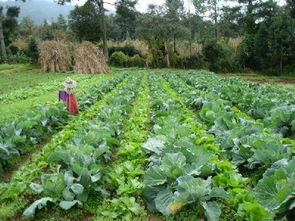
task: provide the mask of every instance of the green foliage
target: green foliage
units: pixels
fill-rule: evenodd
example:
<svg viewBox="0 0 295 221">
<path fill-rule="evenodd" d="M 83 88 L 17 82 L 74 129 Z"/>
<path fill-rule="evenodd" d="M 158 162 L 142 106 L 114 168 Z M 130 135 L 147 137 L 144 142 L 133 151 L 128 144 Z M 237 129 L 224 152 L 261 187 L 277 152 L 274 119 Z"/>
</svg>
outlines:
<svg viewBox="0 0 295 221">
<path fill-rule="evenodd" d="M 27 54 L 22 51 L 19 51 L 15 54 L 8 54 L 7 56 L 7 60 L 6 62 L 10 64 L 20 64 L 31 63 L 31 58 L 26 55 Z"/>
<path fill-rule="evenodd" d="M 221 43 L 223 42 L 217 42 L 214 41 L 206 43 L 202 49 L 203 56 L 205 61 L 208 62 L 209 70 L 215 72 L 223 72 L 223 73 L 235 71 L 235 66 L 234 61 L 230 59 L 231 57 L 231 52 L 229 48 L 224 44 Z"/>
<path fill-rule="evenodd" d="M 20 11 L 20 8 L 15 6 L 11 6 L 13 7 L 8 7 L 7 12 L 6 10 L 6 15 L 3 19 L 2 24 L 3 22 L 3 32 L 5 43 L 5 45 L 9 45 L 11 43 L 16 39 L 17 35 L 17 25 L 18 27 L 17 19 L 19 15 Z"/>
<path fill-rule="evenodd" d="M 118 67 L 126 67 L 127 65 L 128 60 L 128 56 L 126 56 L 123 52 L 119 51 L 120 52 L 115 52 L 111 55 L 110 60 L 111 61 L 109 61 L 111 65 Z"/>
<path fill-rule="evenodd" d="M 12 44 L 10 44 L 7 48 L 7 53 L 12 55 L 16 55 L 20 50 L 18 47 Z"/>
<path fill-rule="evenodd" d="M 137 54 L 138 55 L 135 55 L 131 57 L 128 58 L 128 66 L 131 67 L 145 67 L 145 59 L 141 57 Z"/>
<path fill-rule="evenodd" d="M 28 47 L 26 51 L 26 55 L 30 58 L 31 58 L 31 59 L 33 63 L 37 63 L 39 58 L 39 51 L 38 44 L 35 38 L 34 37 L 30 37 L 29 40 Z"/>
<path fill-rule="evenodd" d="M 132 57 L 136 55 L 137 55 L 141 56 L 141 52 L 137 49 L 136 49 L 134 45 L 128 44 L 124 46 L 112 46 L 108 48 L 110 57 L 114 52 L 123 52 L 124 54 L 129 56 Z"/>
<path fill-rule="evenodd" d="M 96 42 L 100 40 L 102 36 L 99 13 L 95 6 L 95 4 L 90 1 L 88 1 L 82 6 L 76 6 L 75 9 L 70 12 L 69 19 L 69 25 L 71 29 L 75 34 L 80 41 L 86 40 L 87 41 L 92 41 Z"/>
</svg>

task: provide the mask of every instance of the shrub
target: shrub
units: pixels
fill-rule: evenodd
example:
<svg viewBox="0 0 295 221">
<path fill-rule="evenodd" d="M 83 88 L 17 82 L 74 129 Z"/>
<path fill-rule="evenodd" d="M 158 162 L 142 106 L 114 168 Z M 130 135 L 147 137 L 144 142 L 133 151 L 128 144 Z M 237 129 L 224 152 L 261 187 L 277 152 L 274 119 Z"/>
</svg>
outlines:
<svg viewBox="0 0 295 221">
<path fill-rule="evenodd" d="M 128 44 L 129 45 L 121 46 L 113 46 L 108 49 L 109 51 L 109 53 L 110 57 L 113 53 L 118 52 L 122 52 L 126 55 L 132 57 L 136 55 L 137 55 L 141 56 L 142 54 L 139 50 L 135 48 L 135 46 Z"/>
<path fill-rule="evenodd" d="M 175 68 L 179 68 L 181 69 L 185 68 L 184 63 L 184 58 L 181 57 L 175 54 L 171 54 L 170 57 L 170 59 L 171 67 Z"/>
<path fill-rule="evenodd" d="M 34 63 L 37 63 L 38 60 L 40 55 L 39 54 L 39 50 L 37 42 L 35 38 L 34 37 L 30 37 L 28 47 L 26 51 L 26 55 L 31 58 Z"/>
<path fill-rule="evenodd" d="M 7 56 L 7 60 L 6 62 L 10 64 L 14 64 L 27 63 L 31 63 L 31 58 L 28 57 L 24 52 L 20 51 L 18 52 L 14 55 L 12 54 L 8 54 Z"/>
<path fill-rule="evenodd" d="M 16 45 L 10 44 L 7 48 L 7 53 L 12 55 L 16 55 L 20 50 Z"/>
<path fill-rule="evenodd" d="M 225 72 L 223 73 L 237 71 L 241 68 L 240 67 L 236 61 L 235 56 L 235 55 L 230 48 L 226 43 L 222 41 L 220 42 L 214 42 L 214 41 L 205 44 L 202 50 L 203 56 L 204 54 L 204 59 L 208 64 L 210 71 L 219 72 Z"/>
<path fill-rule="evenodd" d="M 132 57 L 128 57 L 128 66 L 131 67 L 144 67 L 145 65 L 145 59 L 139 56 L 140 55 L 135 55 Z"/>
<path fill-rule="evenodd" d="M 185 68 L 190 69 L 200 69 L 204 68 L 204 57 L 200 54 L 194 54 L 194 55 L 186 57 L 185 58 L 184 64 Z"/>
<path fill-rule="evenodd" d="M 118 67 L 126 67 L 127 65 L 128 60 L 128 56 L 127 56 L 122 52 L 115 52 L 111 55 L 110 60 L 110 65 L 112 65 Z"/>
</svg>

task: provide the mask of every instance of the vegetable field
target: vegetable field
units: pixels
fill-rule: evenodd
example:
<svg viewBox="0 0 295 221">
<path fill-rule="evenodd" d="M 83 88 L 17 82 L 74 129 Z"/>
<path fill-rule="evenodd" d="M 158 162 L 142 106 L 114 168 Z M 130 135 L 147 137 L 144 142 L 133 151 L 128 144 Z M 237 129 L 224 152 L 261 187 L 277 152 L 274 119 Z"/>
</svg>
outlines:
<svg viewBox="0 0 295 221">
<path fill-rule="evenodd" d="M 50 75 L 48 80 L 39 78 L 28 88 L 26 83 L 15 82 L 19 87 L 12 88 L 8 85 L 0 93 L 0 110 L 15 105 L 23 104 L 22 110 L 5 114 L 0 119 L 0 220 L 186 220 L 233 220 L 240 221 L 295 220 L 295 95 L 289 90 L 271 85 L 244 81 L 237 78 L 222 78 L 213 73 L 204 71 L 125 69 L 115 69 L 112 74 L 94 75 L 76 75 L 68 73 L 55 78 Z M 55 100 L 61 83 L 67 74 L 78 82 L 77 96 L 81 114 L 75 116 L 68 115 L 64 104 Z M 0 67 L 0 78 L 9 79 L 14 74 L 10 67 Z M 26 71 L 32 74 L 38 70 L 27 70 L 23 67 L 15 67 L 20 73 Z M 33 105 L 25 105 L 27 101 L 34 98 Z"/>
</svg>

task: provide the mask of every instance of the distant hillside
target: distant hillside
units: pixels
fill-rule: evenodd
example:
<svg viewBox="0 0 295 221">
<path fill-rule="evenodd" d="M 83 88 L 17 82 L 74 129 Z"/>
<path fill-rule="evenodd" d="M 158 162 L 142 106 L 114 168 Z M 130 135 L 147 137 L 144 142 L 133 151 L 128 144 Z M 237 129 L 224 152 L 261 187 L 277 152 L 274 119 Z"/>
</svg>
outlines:
<svg viewBox="0 0 295 221">
<path fill-rule="evenodd" d="M 24 3 L 20 1 L 9 0 L 5 1 L 1 0 L 3 1 L 0 1 L 0 5 L 5 6 L 3 7 L 10 6 L 18 6 L 21 8 L 19 20 L 23 19 L 22 18 L 27 16 L 31 18 L 34 22 L 34 23 L 39 24 L 43 23 L 45 19 L 49 20 L 50 21 L 57 18 L 60 13 L 66 17 L 67 17 L 70 11 L 74 9 L 74 5 L 62 5 L 64 6 L 59 5 L 52 0 L 28 0 Z"/>
</svg>

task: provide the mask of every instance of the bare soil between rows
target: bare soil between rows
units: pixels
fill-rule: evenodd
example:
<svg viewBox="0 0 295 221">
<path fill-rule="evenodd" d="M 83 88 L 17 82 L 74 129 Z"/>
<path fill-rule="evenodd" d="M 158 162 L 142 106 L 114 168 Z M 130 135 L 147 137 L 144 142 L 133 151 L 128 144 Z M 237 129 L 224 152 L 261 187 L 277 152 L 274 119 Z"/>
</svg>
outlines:
<svg viewBox="0 0 295 221">
<path fill-rule="evenodd" d="M 265 83 L 275 83 L 290 84 L 295 84 L 295 79 L 288 79 L 272 80 L 259 79 L 255 78 L 246 78 L 245 80 L 254 82 Z"/>
</svg>

